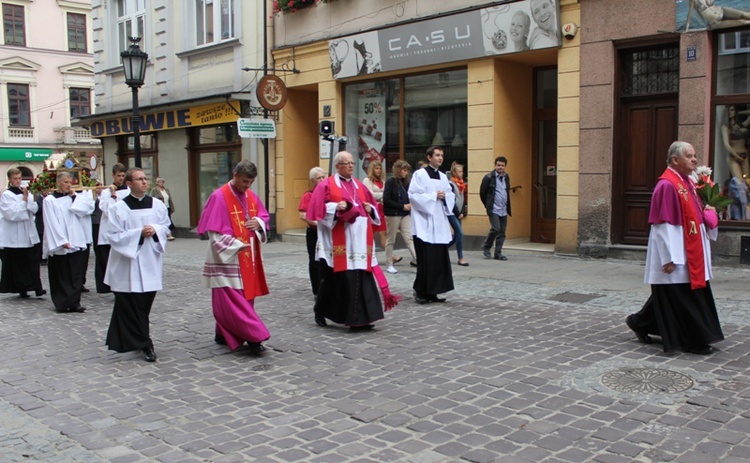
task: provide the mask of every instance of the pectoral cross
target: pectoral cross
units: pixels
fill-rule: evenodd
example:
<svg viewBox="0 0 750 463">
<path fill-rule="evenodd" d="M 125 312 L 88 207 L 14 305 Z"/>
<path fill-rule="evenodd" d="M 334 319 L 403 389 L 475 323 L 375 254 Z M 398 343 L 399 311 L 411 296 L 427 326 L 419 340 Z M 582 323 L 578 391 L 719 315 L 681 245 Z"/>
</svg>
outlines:
<svg viewBox="0 0 750 463">
<path fill-rule="evenodd" d="M 234 216 L 234 219 L 240 227 L 244 226 L 244 211 L 240 210 L 237 209 L 236 205 L 232 207 L 235 209 L 230 214 L 230 216 Z"/>
</svg>

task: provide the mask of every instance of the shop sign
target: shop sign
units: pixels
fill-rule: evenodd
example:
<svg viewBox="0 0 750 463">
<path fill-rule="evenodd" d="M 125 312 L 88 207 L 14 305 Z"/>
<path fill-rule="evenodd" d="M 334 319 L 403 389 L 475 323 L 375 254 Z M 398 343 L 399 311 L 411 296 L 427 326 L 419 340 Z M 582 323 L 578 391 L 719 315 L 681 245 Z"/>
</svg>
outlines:
<svg viewBox="0 0 750 463">
<path fill-rule="evenodd" d="M 675 19 L 676 31 L 683 32 L 711 29 L 711 30 L 745 25 L 750 17 L 750 3 L 746 0 L 676 0 L 676 15 Z"/>
<path fill-rule="evenodd" d="M 153 132 L 191 127 L 232 123 L 236 122 L 240 109 L 240 104 L 237 100 L 229 102 L 204 105 L 188 108 L 142 114 L 139 126 L 141 133 Z M 90 124 L 91 137 L 103 137 L 133 134 L 131 116 L 123 116 L 125 117 L 94 122 Z"/>
<path fill-rule="evenodd" d="M 52 149 L 32 148 L 0 148 L 0 161 L 43 161 L 49 158 L 52 153 Z"/>
<path fill-rule="evenodd" d="M 345 37 L 329 41 L 329 53 L 333 78 L 342 78 L 444 63 L 531 50 L 560 47 L 562 42 L 560 31 L 560 8 L 557 0 L 536 1 L 532 12 L 532 0 L 523 0 L 503 3 L 490 7 Z"/>
<path fill-rule="evenodd" d="M 276 132 L 275 121 L 271 119 L 261 119 L 241 118 L 237 120 L 237 125 L 239 136 L 243 138 L 276 138 Z"/>
<path fill-rule="evenodd" d="M 261 106 L 268 110 L 273 110 L 277 111 L 282 109 L 286 103 L 288 94 L 287 89 L 283 81 L 278 77 L 274 75 L 266 75 L 261 78 L 257 86 L 257 97 Z"/>
</svg>

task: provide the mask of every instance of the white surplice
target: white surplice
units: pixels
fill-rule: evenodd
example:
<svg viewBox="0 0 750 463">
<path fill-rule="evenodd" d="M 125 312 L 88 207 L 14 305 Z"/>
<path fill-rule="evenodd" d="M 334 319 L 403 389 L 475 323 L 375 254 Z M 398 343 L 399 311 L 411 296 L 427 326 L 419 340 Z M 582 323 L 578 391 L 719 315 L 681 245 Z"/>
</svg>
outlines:
<svg viewBox="0 0 750 463">
<path fill-rule="evenodd" d="M 34 219 L 38 210 L 38 206 L 31 193 L 24 202 L 22 194 L 16 194 L 9 190 L 5 190 L 0 197 L 0 247 L 11 248 L 27 248 L 32 247 L 40 242 Z"/>
<path fill-rule="evenodd" d="M 451 228 L 447 216 L 452 215 L 452 211 L 455 204 L 455 196 L 445 174 L 439 171 L 439 179 L 431 179 L 426 169 L 433 169 L 428 166 L 421 169 L 416 170 L 410 183 L 408 193 L 411 206 L 412 234 L 427 243 L 436 244 L 447 244 L 451 242 L 452 238 Z M 437 193 L 440 189 L 445 192 L 445 201 L 438 200 Z"/>
<path fill-rule="evenodd" d="M 110 245 L 109 240 L 106 234 L 106 230 L 109 219 L 109 214 L 110 208 L 114 207 L 119 202 L 130 194 L 130 188 L 128 187 L 121 190 L 116 190 L 115 195 L 112 195 L 111 189 L 107 189 L 102 191 L 99 197 L 99 207 L 101 211 L 100 226 L 98 236 L 97 245 Z"/>
<path fill-rule="evenodd" d="M 647 250 L 644 283 L 649 284 L 673 284 L 690 283 L 689 273 L 684 242 L 684 232 L 682 226 L 665 223 L 651 224 Z M 712 279 L 712 270 L 711 253 L 709 239 L 715 241 L 718 235 L 718 228 L 707 230 L 704 224 L 699 225 L 702 240 L 705 268 L 705 281 Z M 671 262 L 675 264 L 675 269 L 669 274 L 662 272 L 663 265 Z"/>
<path fill-rule="evenodd" d="M 125 201 L 117 201 L 116 205 L 109 209 L 109 217 L 106 232 L 111 249 L 104 281 L 113 292 L 140 293 L 158 291 L 162 289 L 162 280 L 163 256 L 166 246 L 170 223 L 165 205 L 161 201 L 153 199 L 151 208 L 131 209 Z M 141 239 L 142 230 L 145 225 L 151 225 L 156 231 L 156 235 Z"/>
<path fill-rule="evenodd" d="M 52 193 L 43 200 L 43 219 L 45 227 L 43 241 L 43 257 L 45 258 L 51 255 L 63 255 L 86 249 L 87 244 L 91 242 L 91 218 L 95 205 L 91 190 L 86 190 L 76 195 L 75 202 L 71 196 L 67 195 L 57 198 Z M 65 248 L 64 244 L 69 244 L 70 248 Z"/>
</svg>

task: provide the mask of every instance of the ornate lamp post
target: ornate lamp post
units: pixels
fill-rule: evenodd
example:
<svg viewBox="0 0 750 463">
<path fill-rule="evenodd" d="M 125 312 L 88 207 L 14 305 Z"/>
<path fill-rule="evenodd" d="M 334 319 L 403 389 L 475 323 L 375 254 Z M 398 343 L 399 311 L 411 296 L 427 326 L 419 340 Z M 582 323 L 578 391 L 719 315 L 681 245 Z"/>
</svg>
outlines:
<svg viewBox="0 0 750 463">
<path fill-rule="evenodd" d="M 140 137 L 140 120 L 139 109 L 138 90 L 144 83 L 148 54 L 142 51 L 138 45 L 141 39 L 140 37 L 129 37 L 131 44 L 126 51 L 121 52 L 121 56 L 125 77 L 125 82 L 132 90 L 132 115 L 131 119 L 134 141 L 134 161 L 135 167 L 141 168 Z"/>
</svg>

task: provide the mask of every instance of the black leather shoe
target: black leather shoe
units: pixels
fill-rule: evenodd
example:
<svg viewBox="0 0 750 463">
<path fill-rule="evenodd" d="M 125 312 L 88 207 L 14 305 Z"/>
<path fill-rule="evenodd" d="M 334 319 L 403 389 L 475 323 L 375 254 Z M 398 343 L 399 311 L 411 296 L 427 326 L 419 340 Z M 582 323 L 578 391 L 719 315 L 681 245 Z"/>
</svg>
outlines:
<svg viewBox="0 0 750 463">
<path fill-rule="evenodd" d="M 491 254 L 489 250 L 484 250 L 483 252 L 484 258 L 489 259 L 491 258 Z"/>
<path fill-rule="evenodd" d="M 30 297 L 28 293 L 25 291 L 20 293 L 19 292 L 19 297 L 22 298 L 28 298 Z"/>
<path fill-rule="evenodd" d="M 508 260 L 507 257 L 501 254 L 496 254 L 494 257 L 495 260 L 507 261 Z"/>
<path fill-rule="evenodd" d="M 325 327 L 327 326 L 326 318 L 320 315 L 315 315 L 315 322 L 318 326 Z"/>
<path fill-rule="evenodd" d="M 636 336 L 639 341 L 645 344 L 652 344 L 653 340 L 648 334 L 647 332 L 638 329 L 635 324 L 634 315 L 629 315 L 626 319 L 626 323 L 629 328 L 634 332 Z"/>
<path fill-rule="evenodd" d="M 426 299 L 419 296 L 415 296 L 415 301 L 420 304 L 426 304 L 430 302 L 430 301 Z"/>
<path fill-rule="evenodd" d="M 82 287 L 82 291 L 83 293 L 87 293 L 91 291 L 88 288 L 84 287 Z"/>
<path fill-rule="evenodd" d="M 148 362 L 155 362 L 157 358 L 153 347 L 148 347 L 150 348 L 145 348 L 144 347 L 143 352 L 145 356 L 145 360 Z"/>
<path fill-rule="evenodd" d="M 250 353 L 253 355 L 259 355 L 261 354 L 266 350 L 264 346 L 260 343 L 254 343 L 248 342 L 248 345 L 250 349 Z"/>
<path fill-rule="evenodd" d="M 223 345 L 227 345 L 227 343 L 224 337 L 220 334 L 216 333 L 215 336 L 214 340 L 216 344 Z"/>
<path fill-rule="evenodd" d="M 427 300 L 430 302 L 444 303 L 448 299 L 444 298 L 441 298 L 436 295 L 432 295 L 427 297 Z"/>
<path fill-rule="evenodd" d="M 69 312 L 80 313 L 84 313 L 86 310 L 86 308 L 79 305 L 77 305 L 68 309 Z"/>
<path fill-rule="evenodd" d="M 356 326 L 351 326 L 348 328 L 352 331 L 368 331 L 373 329 L 375 325 L 369 324 L 368 325 Z"/>
<path fill-rule="evenodd" d="M 39 297 L 43 296 L 47 294 L 47 291 L 43 289 L 39 290 L 36 290 L 35 293 L 36 296 Z"/>
<path fill-rule="evenodd" d="M 699 355 L 708 355 L 712 353 L 714 349 L 710 346 L 706 345 L 704 346 L 695 346 L 687 348 L 687 352 Z"/>
<path fill-rule="evenodd" d="M 413 261 L 410 261 L 410 266 L 413 267 L 417 267 L 417 263 Z"/>
</svg>

